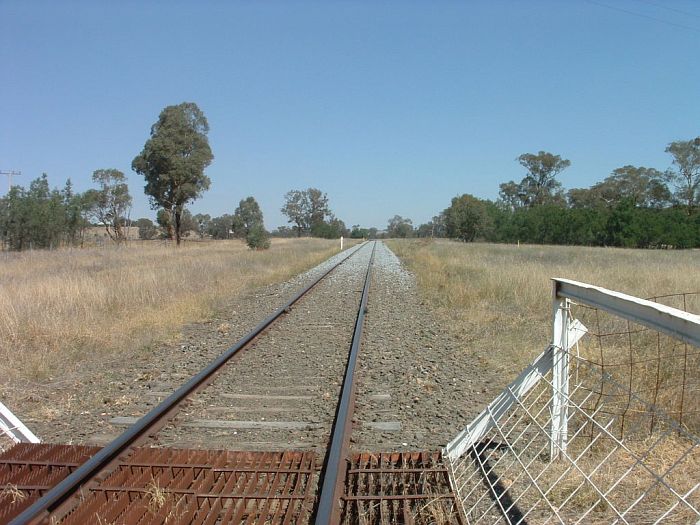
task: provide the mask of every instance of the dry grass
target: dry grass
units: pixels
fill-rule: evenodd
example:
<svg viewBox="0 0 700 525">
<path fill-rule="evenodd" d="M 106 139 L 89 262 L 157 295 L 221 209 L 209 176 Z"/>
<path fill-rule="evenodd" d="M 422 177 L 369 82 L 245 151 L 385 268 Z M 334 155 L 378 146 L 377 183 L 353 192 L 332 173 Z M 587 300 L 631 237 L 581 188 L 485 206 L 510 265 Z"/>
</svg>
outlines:
<svg viewBox="0 0 700 525">
<path fill-rule="evenodd" d="M 27 497 L 27 494 L 21 490 L 15 485 L 11 483 L 7 483 L 0 491 L 0 501 L 8 500 L 10 504 L 15 505 L 16 503 L 24 501 Z"/>
<path fill-rule="evenodd" d="M 590 283 L 643 297 L 684 292 L 700 291 L 699 251 L 646 251 L 594 248 L 465 244 L 442 241 L 391 241 L 390 245 L 416 275 L 421 293 L 447 321 L 443 324 L 463 340 L 463 354 L 456 359 L 479 359 L 485 367 L 504 371 L 503 387 L 546 346 L 551 336 L 551 277 L 562 277 Z M 605 361 L 605 370 L 618 380 L 621 391 L 605 386 L 606 414 L 616 414 L 640 435 L 625 435 L 627 450 L 644 459 L 645 467 L 638 466 L 633 456 L 623 449 L 609 457 L 615 443 L 604 439 L 578 460 L 578 466 L 588 473 L 596 469 L 595 482 L 598 487 L 616 487 L 609 499 L 620 508 L 626 508 L 655 481 L 646 469 L 665 474 L 667 481 L 684 493 L 694 485 L 700 465 L 700 455 L 686 437 L 671 433 L 653 447 L 665 426 L 657 421 L 653 428 L 647 406 L 628 397 L 628 390 L 648 401 L 652 400 L 673 418 L 678 418 L 678 391 L 685 394 L 683 427 L 697 432 L 698 380 L 698 358 L 683 344 L 657 337 L 655 332 L 625 333 L 635 328 L 600 314 L 584 320 L 584 324 L 601 333 L 621 332 L 617 337 L 589 337 L 582 342 L 580 353 L 594 362 Z M 544 487 L 566 473 L 552 488 L 548 496 L 555 507 L 565 505 L 565 512 L 579 515 L 592 506 L 595 510 L 586 518 L 586 522 L 611 522 L 611 511 L 577 469 L 572 469 L 568 463 L 536 458 L 528 468 L 532 474 L 547 470 L 537 478 Z M 645 522 L 644 513 L 669 508 L 675 501 L 671 494 L 656 486 L 635 509 L 632 522 Z M 669 522 L 688 521 L 693 513 L 680 505 Z M 571 443 L 570 453 L 574 456 L 590 442 L 583 436 Z M 531 501 L 521 500 L 521 508 L 528 509 L 539 501 L 531 488 Z M 689 311 L 698 313 L 698 296 L 692 296 L 686 305 Z M 569 430 L 573 436 L 581 421 L 571 420 Z M 516 493 L 529 485 L 521 481 L 511 491 Z M 507 485 L 512 472 L 508 471 L 501 480 Z M 546 420 L 549 412 L 532 410 Z M 623 433 L 619 426 L 610 426 L 612 433 Z M 697 504 L 699 495 L 693 494 L 692 501 Z M 599 385 L 600 379 L 596 376 L 592 386 Z M 576 307 L 574 315 L 584 314 Z M 645 431 L 655 431 L 645 438 Z"/>
<path fill-rule="evenodd" d="M 338 251 L 338 242 L 315 239 L 274 240 L 271 249 L 263 252 L 250 251 L 241 241 L 222 241 L 185 244 L 180 250 L 160 243 L 133 243 L 129 246 L 0 254 L 0 373 L 8 383 L 14 380 L 42 379 L 71 367 L 82 360 L 95 357 L 116 356 L 120 350 L 134 350 L 175 336 L 184 324 L 207 319 L 223 301 L 260 286 L 284 280 L 320 262 Z"/>
<path fill-rule="evenodd" d="M 681 251 L 659 251 L 577 247 L 468 244 L 446 241 L 391 241 L 389 245 L 414 273 L 423 296 L 449 320 L 448 326 L 463 339 L 465 352 L 487 360 L 493 367 L 518 372 L 545 347 L 551 335 L 551 277 L 562 277 L 590 283 L 642 297 L 679 292 L 700 291 L 700 254 L 697 250 Z"/>
</svg>

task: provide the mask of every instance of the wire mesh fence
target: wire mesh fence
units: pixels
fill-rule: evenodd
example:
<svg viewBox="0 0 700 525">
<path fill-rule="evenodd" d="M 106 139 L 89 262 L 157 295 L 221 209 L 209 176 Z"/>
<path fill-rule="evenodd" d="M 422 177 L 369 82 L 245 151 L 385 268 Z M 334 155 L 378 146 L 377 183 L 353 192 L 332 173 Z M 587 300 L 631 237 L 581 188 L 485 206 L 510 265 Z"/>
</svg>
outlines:
<svg viewBox="0 0 700 525">
<path fill-rule="evenodd" d="M 566 350 L 552 345 L 446 448 L 452 479 L 468 523 L 694 523 L 700 520 L 700 367 L 700 349 L 684 341 L 604 310 L 566 301 L 570 329 L 575 321 L 587 334 Z M 656 297 L 652 299 L 686 312 L 700 312 L 700 293 Z M 565 400 L 564 440 L 557 439 L 557 401 Z M 568 371 L 564 382 L 555 373 L 563 361 Z"/>
</svg>

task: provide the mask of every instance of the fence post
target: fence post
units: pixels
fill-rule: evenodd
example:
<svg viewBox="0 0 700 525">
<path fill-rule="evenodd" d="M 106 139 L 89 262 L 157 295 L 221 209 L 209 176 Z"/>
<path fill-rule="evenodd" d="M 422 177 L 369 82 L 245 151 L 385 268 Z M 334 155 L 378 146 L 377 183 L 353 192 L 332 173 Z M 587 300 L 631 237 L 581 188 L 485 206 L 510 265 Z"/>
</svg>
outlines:
<svg viewBox="0 0 700 525">
<path fill-rule="evenodd" d="M 569 347 L 568 338 L 570 318 L 570 302 L 568 298 L 561 298 L 557 296 L 558 283 L 554 282 L 553 319 L 552 358 L 553 360 L 552 379 L 551 425 L 550 434 L 550 457 L 552 461 L 559 458 L 561 453 L 566 451 L 568 436 L 568 406 L 569 384 Z"/>
</svg>

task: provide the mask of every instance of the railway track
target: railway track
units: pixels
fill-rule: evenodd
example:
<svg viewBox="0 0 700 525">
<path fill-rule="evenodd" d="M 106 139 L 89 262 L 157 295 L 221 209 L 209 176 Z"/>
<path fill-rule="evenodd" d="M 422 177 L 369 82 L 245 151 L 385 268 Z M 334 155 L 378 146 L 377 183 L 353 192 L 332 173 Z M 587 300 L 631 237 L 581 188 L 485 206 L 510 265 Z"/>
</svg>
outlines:
<svg viewBox="0 0 700 525">
<path fill-rule="evenodd" d="M 448 521 L 460 521 L 455 509 L 441 504 L 451 497 L 446 471 L 437 453 L 359 453 L 350 450 L 356 389 L 355 375 L 369 293 L 376 242 L 360 245 L 310 283 L 221 355 L 140 418 L 115 418 L 114 425 L 131 425 L 105 448 L 50 445 L 12 449 L 17 459 L 0 460 L 2 468 L 15 467 L 13 486 L 29 497 L 15 501 L 14 512 L 0 509 L 0 521 L 15 525 L 31 523 L 342 523 L 375 522 L 416 522 L 415 503 L 438 504 L 440 515 Z M 254 365 L 259 369 L 262 362 L 264 373 L 248 374 Z"/>
</svg>

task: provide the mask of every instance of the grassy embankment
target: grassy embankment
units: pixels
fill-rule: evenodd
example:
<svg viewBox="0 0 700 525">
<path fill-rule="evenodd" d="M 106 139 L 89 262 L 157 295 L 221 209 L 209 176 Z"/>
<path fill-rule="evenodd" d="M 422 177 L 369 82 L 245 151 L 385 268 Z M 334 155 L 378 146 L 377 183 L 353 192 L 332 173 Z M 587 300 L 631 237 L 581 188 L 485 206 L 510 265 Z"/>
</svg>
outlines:
<svg viewBox="0 0 700 525">
<path fill-rule="evenodd" d="M 124 350 L 134 350 L 175 336 L 184 324 L 204 320 L 223 302 L 258 286 L 282 281 L 315 265 L 338 251 L 338 242 L 315 239 L 274 239 L 271 249 L 261 252 L 250 251 L 241 241 L 223 241 L 188 243 L 179 249 L 158 242 L 134 243 L 119 248 L 113 247 L 15 253 L 0 253 L 0 374 L 6 385 L 16 380 L 39 379 L 72 367 L 84 359 L 95 359 Z"/>
<path fill-rule="evenodd" d="M 501 368 L 505 366 L 518 372 L 546 346 L 551 336 L 551 317 L 552 277 L 562 277 L 593 284 L 641 297 L 684 292 L 700 291 L 700 254 L 697 250 L 681 251 L 661 251 L 579 247 L 473 244 L 444 241 L 390 241 L 389 245 L 414 273 L 423 296 L 449 320 L 448 326 L 463 338 L 465 350 L 488 359 Z"/>
</svg>

